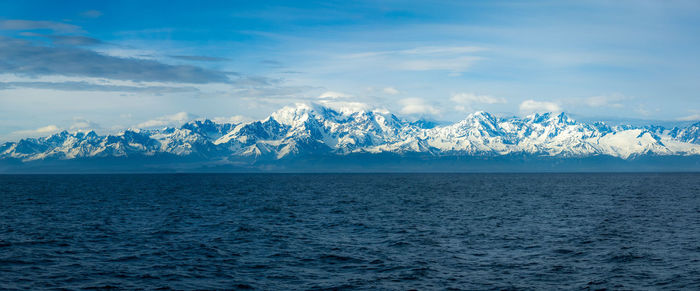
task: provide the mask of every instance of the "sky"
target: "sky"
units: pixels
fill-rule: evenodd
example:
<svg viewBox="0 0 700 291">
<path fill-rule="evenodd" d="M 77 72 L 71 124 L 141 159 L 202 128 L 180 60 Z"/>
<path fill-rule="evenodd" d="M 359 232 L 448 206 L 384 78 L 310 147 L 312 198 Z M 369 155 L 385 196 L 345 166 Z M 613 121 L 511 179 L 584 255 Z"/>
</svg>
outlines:
<svg viewBox="0 0 700 291">
<path fill-rule="evenodd" d="M 607 120 L 645 120 L 689 122 L 700 119 L 700 1 L 248 1 L 0 1 L 0 141 L 46 135 L 62 130 L 92 130 L 108 133 L 130 128 L 153 128 L 178 125 L 193 119 L 206 118 L 221 122 L 236 122 L 263 118 L 282 107 L 300 102 L 315 102 L 336 108 L 385 109 L 407 119 L 424 119 L 455 122 L 480 109 L 502 116 L 522 116 L 538 112 L 567 112 L 576 118 Z"/>
</svg>

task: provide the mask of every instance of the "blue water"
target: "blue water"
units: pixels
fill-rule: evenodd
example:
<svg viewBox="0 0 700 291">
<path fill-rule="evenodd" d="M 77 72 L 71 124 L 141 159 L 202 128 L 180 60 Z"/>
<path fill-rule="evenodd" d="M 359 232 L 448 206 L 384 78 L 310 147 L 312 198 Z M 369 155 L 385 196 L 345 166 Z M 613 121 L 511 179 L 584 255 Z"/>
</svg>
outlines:
<svg viewBox="0 0 700 291">
<path fill-rule="evenodd" d="M 388 174 L 308 175 L 177 174 L 173 175 L 0 175 L 0 289 L 103 288 L 138 289 L 250 289 L 273 290 L 302 289 L 555 289 L 700 289 L 700 174 Z"/>
</svg>

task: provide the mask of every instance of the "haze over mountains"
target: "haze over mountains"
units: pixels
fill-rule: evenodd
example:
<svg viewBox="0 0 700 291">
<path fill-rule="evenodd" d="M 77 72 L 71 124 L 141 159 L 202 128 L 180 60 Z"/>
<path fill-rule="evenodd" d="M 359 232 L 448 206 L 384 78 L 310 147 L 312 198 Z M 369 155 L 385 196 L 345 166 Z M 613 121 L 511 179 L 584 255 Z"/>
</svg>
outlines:
<svg viewBox="0 0 700 291">
<path fill-rule="evenodd" d="M 72 164 L 81 169 L 106 171 L 199 170 L 240 170 L 244 171 L 287 170 L 404 170 L 415 169 L 428 171 L 493 169 L 492 165 L 502 165 L 496 169 L 504 170 L 542 169 L 558 163 L 563 170 L 605 169 L 608 164 L 625 164 L 627 168 L 642 165 L 653 167 L 681 163 L 680 169 L 700 169 L 700 122 L 684 128 L 666 128 L 658 126 L 611 126 L 601 122 L 580 124 L 565 114 L 544 113 L 523 117 L 500 118 L 485 112 L 475 112 L 457 123 L 441 126 L 422 121 L 410 122 L 383 110 L 334 109 L 316 104 L 299 104 L 281 109 L 262 120 L 240 123 L 216 123 L 210 120 L 191 121 L 178 128 L 167 128 L 156 130 L 127 130 L 119 134 L 102 136 L 93 132 L 62 132 L 45 137 L 24 139 L 0 145 L 0 171 L 70 171 Z"/>
</svg>

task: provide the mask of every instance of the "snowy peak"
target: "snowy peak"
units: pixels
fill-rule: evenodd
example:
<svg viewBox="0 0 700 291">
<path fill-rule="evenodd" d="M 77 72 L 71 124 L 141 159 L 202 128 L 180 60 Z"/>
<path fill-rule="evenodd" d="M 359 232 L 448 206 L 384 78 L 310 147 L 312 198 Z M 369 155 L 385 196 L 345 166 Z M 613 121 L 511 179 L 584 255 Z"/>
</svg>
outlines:
<svg viewBox="0 0 700 291">
<path fill-rule="evenodd" d="M 569 117 L 566 113 L 562 112 L 558 114 L 553 113 L 549 112 L 547 113 L 541 113 L 543 114 L 536 113 L 532 115 L 527 116 L 525 119 L 527 122 L 535 124 L 552 125 L 574 125 L 576 124 L 575 120 Z"/>
<path fill-rule="evenodd" d="M 483 133 L 487 133 L 490 135 L 498 135 L 500 131 L 500 128 L 498 123 L 498 119 L 494 116 L 488 113 L 483 111 L 479 111 L 469 115 L 463 122 L 462 126 L 469 128 L 479 129 L 478 130 Z"/>
<path fill-rule="evenodd" d="M 690 143 L 700 144 L 700 122 L 698 122 L 684 129 L 676 129 L 675 137 L 679 140 L 682 141 Z"/>
<path fill-rule="evenodd" d="M 299 103 L 295 106 L 287 106 L 271 114 L 271 116 L 267 119 L 272 119 L 284 125 L 293 126 L 297 125 L 306 121 L 311 117 L 313 108 L 310 104 Z"/>
<path fill-rule="evenodd" d="M 208 119 L 203 120 L 197 120 L 186 123 L 182 125 L 180 129 L 189 130 L 194 133 L 209 137 L 215 139 L 220 137 L 227 133 L 234 128 L 236 124 L 227 123 L 223 124 L 216 123 Z"/>
</svg>

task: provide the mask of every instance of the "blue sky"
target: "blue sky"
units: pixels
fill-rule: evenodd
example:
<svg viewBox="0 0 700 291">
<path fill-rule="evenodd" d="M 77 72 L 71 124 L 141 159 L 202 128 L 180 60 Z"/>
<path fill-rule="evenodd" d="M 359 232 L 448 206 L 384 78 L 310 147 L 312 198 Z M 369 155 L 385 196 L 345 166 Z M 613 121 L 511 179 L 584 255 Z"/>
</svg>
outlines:
<svg viewBox="0 0 700 291">
<path fill-rule="evenodd" d="M 324 1 L 316 2 L 220 1 L 199 3 L 188 1 L 0 1 L 0 141 L 42 135 L 64 129 L 110 132 L 127 128 L 175 125 L 194 118 L 214 118 L 219 121 L 263 118 L 278 108 L 298 102 L 318 102 L 337 107 L 384 108 L 408 118 L 455 121 L 478 109 L 504 115 L 521 115 L 544 111 L 566 111 L 581 119 L 640 119 L 678 121 L 700 120 L 700 1 L 465 1 Z"/>
</svg>

